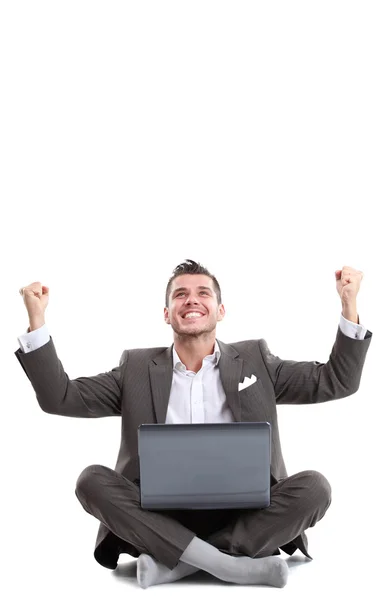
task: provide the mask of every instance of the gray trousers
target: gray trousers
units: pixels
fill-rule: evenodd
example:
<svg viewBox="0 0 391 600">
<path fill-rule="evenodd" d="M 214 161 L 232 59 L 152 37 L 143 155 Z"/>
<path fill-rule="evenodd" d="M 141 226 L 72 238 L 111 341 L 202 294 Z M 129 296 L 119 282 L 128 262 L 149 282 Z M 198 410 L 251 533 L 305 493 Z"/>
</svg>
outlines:
<svg viewBox="0 0 391 600">
<path fill-rule="evenodd" d="M 177 565 L 182 554 L 195 535 L 224 552 L 234 556 L 242 555 L 257 558 L 280 554 L 279 547 L 290 555 L 299 547 L 305 555 L 311 558 L 304 548 L 294 543 L 307 528 L 312 527 L 323 517 L 331 502 L 331 488 L 327 479 L 320 473 L 314 470 L 303 471 L 279 481 L 271 487 L 271 501 L 269 507 L 261 509 L 183 510 L 149 511 L 141 508 L 139 486 L 112 469 L 101 465 L 90 465 L 83 470 L 77 480 L 75 494 L 86 511 L 95 517 L 112 532 L 117 554 L 127 553 L 136 558 L 142 553 L 148 554 L 172 570 Z"/>
</svg>

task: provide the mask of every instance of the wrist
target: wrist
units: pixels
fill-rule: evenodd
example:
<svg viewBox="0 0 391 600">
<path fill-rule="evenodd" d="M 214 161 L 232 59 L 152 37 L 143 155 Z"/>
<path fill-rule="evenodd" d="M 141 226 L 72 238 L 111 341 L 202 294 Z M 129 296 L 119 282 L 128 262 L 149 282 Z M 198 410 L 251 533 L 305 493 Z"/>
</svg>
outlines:
<svg viewBox="0 0 391 600">
<path fill-rule="evenodd" d="M 344 318 L 350 321 L 358 324 L 359 323 L 359 319 L 357 310 L 356 303 L 352 303 L 346 304 L 342 303 L 342 314 Z"/>
<path fill-rule="evenodd" d="M 29 327 L 28 332 L 30 332 L 40 328 L 41 327 L 45 324 L 45 320 L 43 316 L 31 317 L 29 321 Z"/>
</svg>

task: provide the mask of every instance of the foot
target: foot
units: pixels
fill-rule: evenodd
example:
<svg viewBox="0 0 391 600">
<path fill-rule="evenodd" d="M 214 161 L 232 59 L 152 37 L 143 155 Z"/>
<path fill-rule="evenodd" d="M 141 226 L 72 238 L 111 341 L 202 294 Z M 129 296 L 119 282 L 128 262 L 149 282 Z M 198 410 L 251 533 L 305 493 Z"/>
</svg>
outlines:
<svg viewBox="0 0 391 600">
<path fill-rule="evenodd" d="M 246 557 L 232 557 L 235 562 L 232 567 L 229 577 L 223 577 L 227 581 L 244 584 L 259 584 L 272 586 L 281 588 L 285 586 L 288 580 L 289 568 L 284 560 L 276 556 L 271 556 L 257 559 Z"/>
<path fill-rule="evenodd" d="M 268 585 L 276 587 L 285 587 L 288 578 L 289 569 L 285 561 L 277 556 L 269 556 L 262 558 L 238 557 L 229 555 L 220 551 L 216 548 L 206 542 L 195 536 L 180 557 L 181 561 L 210 573 L 216 577 L 228 582 L 243 584 L 259 584 Z"/>
<path fill-rule="evenodd" d="M 137 561 L 137 580 L 139 585 L 144 589 L 154 585 L 172 582 L 187 576 L 199 570 L 198 568 L 180 561 L 176 567 L 171 570 L 164 565 L 156 561 L 154 558 L 147 554 L 141 554 Z"/>
</svg>

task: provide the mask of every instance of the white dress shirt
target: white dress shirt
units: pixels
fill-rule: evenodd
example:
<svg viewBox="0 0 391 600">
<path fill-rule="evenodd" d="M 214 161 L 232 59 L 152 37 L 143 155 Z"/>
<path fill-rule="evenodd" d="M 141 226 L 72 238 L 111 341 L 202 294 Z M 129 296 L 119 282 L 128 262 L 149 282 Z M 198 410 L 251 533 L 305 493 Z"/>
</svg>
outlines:
<svg viewBox="0 0 391 600">
<path fill-rule="evenodd" d="M 214 352 L 203 359 L 201 370 L 196 373 L 188 369 L 180 360 L 174 346 L 173 349 L 173 377 L 166 419 L 166 423 L 202 423 L 233 422 L 234 418 L 226 400 L 226 396 L 222 384 L 218 367 L 220 353 L 218 342 L 215 340 Z"/>
<path fill-rule="evenodd" d="M 173 346 L 173 377 L 166 418 L 166 423 L 202 423 L 233 422 L 234 418 L 226 400 L 226 396 L 222 384 L 218 367 L 221 352 L 216 339 L 213 354 L 206 356 L 203 360 L 201 369 L 196 373 L 187 369 L 180 359 Z M 46 323 L 43 326 L 31 332 L 26 332 L 18 337 L 19 344 L 22 351 L 27 353 L 37 349 L 50 341 L 50 336 Z M 341 313 L 339 327 L 345 335 L 352 338 L 363 340 L 367 330 L 362 325 L 346 320 Z"/>
</svg>

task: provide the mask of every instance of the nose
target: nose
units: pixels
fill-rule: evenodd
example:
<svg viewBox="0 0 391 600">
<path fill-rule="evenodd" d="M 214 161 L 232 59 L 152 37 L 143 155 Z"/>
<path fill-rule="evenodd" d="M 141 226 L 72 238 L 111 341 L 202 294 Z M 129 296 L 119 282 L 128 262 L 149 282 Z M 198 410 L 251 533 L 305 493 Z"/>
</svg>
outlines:
<svg viewBox="0 0 391 600">
<path fill-rule="evenodd" d="M 192 294 L 190 293 L 186 301 L 186 305 L 193 304 L 198 304 L 198 301 L 195 294 Z"/>
</svg>

